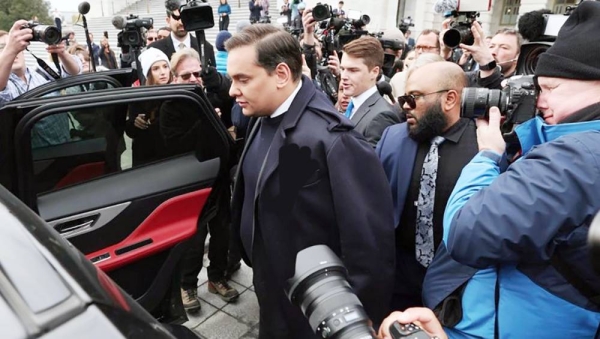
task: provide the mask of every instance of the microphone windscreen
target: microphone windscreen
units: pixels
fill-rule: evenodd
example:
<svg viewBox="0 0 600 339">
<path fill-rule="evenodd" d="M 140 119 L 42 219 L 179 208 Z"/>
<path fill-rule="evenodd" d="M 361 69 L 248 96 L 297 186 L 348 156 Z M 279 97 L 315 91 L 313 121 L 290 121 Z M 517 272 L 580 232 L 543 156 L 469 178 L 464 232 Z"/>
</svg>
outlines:
<svg viewBox="0 0 600 339">
<path fill-rule="evenodd" d="M 79 14 L 86 15 L 88 12 L 89 14 L 90 6 L 89 2 L 85 1 L 81 3 L 80 3 L 78 7 Z"/>
<path fill-rule="evenodd" d="M 439 13 L 437 14 L 442 14 L 446 12 L 453 11 L 457 10 L 458 6 L 458 1 L 456 0 L 437 0 L 435 4 L 434 5 L 434 12 Z"/>
<path fill-rule="evenodd" d="M 126 20 L 124 17 L 120 16 L 116 16 L 112 18 L 112 22 L 113 26 L 117 29 L 121 29 L 125 28 L 126 24 Z"/>
<path fill-rule="evenodd" d="M 537 10 L 525 13 L 519 18 L 518 25 L 518 30 L 524 39 L 528 41 L 535 41 L 539 39 L 544 33 L 545 29 L 545 21 L 544 14 L 551 14 L 552 12 L 546 9 Z"/>
</svg>

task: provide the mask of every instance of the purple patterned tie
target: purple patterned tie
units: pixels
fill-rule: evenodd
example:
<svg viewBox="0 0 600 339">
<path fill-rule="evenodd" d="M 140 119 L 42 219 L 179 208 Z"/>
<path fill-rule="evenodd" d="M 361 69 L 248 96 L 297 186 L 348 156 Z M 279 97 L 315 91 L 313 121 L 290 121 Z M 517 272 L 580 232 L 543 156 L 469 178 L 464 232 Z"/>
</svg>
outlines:
<svg viewBox="0 0 600 339">
<path fill-rule="evenodd" d="M 434 253 L 433 224 L 433 217 L 435 193 L 438 164 L 438 146 L 444 141 L 444 137 L 436 136 L 431 141 L 431 146 L 424 160 L 421 176 L 419 194 L 417 204 L 416 237 L 415 248 L 416 246 L 416 260 L 427 268 L 433 259 Z"/>
</svg>

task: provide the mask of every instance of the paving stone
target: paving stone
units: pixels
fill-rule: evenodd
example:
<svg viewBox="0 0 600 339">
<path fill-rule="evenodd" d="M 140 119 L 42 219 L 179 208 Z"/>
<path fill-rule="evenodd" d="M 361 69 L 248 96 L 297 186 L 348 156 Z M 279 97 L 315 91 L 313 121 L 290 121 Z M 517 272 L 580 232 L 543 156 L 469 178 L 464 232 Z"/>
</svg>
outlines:
<svg viewBox="0 0 600 339">
<path fill-rule="evenodd" d="M 217 313 L 218 309 L 212 305 L 205 302 L 201 301 L 201 311 L 192 313 L 188 312 L 187 315 L 189 320 L 183 324 L 183 325 L 191 329 L 193 329 L 206 320 Z"/>
<path fill-rule="evenodd" d="M 200 325 L 193 329 L 193 331 L 208 339 L 238 339 L 250 331 L 252 327 L 223 312 L 218 312 L 213 316 L 212 316 Z"/>
<path fill-rule="evenodd" d="M 198 297 L 202 300 L 210 304 L 219 309 L 220 309 L 227 305 L 227 302 L 223 300 L 216 294 L 210 293 L 208 290 L 208 283 L 206 282 L 198 288 Z M 228 282 L 233 288 L 237 289 L 241 295 L 247 288 L 236 283 L 232 281 Z"/>
<path fill-rule="evenodd" d="M 222 308 L 221 311 L 225 312 L 237 319 L 249 325 L 256 325 L 259 321 L 259 307 L 256 295 L 253 291 L 247 290 L 241 294 L 239 298 L 235 303 L 231 303 Z"/>
<path fill-rule="evenodd" d="M 241 268 L 237 271 L 233 273 L 231 280 L 247 288 L 253 285 L 253 272 L 251 268 L 246 265 L 242 262 Z"/>
</svg>

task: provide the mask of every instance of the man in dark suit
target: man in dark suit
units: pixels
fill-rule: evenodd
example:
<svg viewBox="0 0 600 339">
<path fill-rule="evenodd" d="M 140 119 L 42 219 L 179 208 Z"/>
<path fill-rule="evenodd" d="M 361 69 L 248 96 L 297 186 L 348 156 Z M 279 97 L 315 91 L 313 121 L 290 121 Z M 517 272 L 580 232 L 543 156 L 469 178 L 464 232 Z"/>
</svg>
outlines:
<svg viewBox="0 0 600 339">
<path fill-rule="evenodd" d="M 158 40 L 148 46 L 159 49 L 170 58 L 174 53 L 187 47 L 194 49 L 200 53 L 200 51 L 197 39 L 185 30 L 181 20 L 178 0 L 167 0 L 165 4 L 167 17 L 166 18 L 167 25 L 171 30 L 170 35 L 163 39 Z M 206 40 L 204 47 L 204 55 L 209 66 L 216 67 L 216 60 L 213 46 Z"/>
<path fill-rule="evenodd" d="M 378 92 L 376 82 L 384 61 L 384 51 L 378 39 L 368 36 L 364 36 L 349 43 L 344 46 L 340 67 L 341 71 L 341 86 L 345 95 L 352 97 L 345 114 L 355 125 L 355 130 L 364 135 L 368 142 L 375 147 L 385 129 L 391 125 L 400 123 L 400 117 L 397 110 L 392 107 Z"/>
<path fill-rule="evenodd" d="M 284 292 L 286 281 L 294 275 L 297 252 L 313 245 L 326 244 L 339 256 L 348 270 L 350 283 L 374 323 L 379 324 L 388 309 L 394 268 L 393 221 L 391 194 L 381 165 L 371 147 L 334 108 L 326 96 L 317 90 L 310 79 L 302 76 L 302 53 L 298 42 L 289 34 L 270 25 L 256 24 L 235 35 L 226 44 L 228 51 L 228 71 L 232 80 L 230 95 L 236 98 L 245 115 L 253 118 L 248 139 L 237 171 L 232 206 L 233 235 L 242 246 L 244 259 L 253 269 L 254 285 L 260 308 L 260 323 L 259 338 L 317 338 L 300 308 L 291 304 Z"/>
<path fill-rule="evenodd" d="M 396 277 L 392 306 L 394 310 L 404 310 L 409 307 L 422 306 L 422 287 L 425 274 L 443 235 L 443 214 L 447 201 L 463 167 L 469 162 L 478 151 L 475 125 L 473 121 L 460 117 L 461 94 L 468 81 L 460 66 L 445 61 L 431 63 L 409 71 L 406 87 L 406 95 L 398 99 L 407 113 L 407 122 L 390 127 L 384 132 L 376 150 L 386 172 L 393 194 L 396 231 Z"/>
</svg>

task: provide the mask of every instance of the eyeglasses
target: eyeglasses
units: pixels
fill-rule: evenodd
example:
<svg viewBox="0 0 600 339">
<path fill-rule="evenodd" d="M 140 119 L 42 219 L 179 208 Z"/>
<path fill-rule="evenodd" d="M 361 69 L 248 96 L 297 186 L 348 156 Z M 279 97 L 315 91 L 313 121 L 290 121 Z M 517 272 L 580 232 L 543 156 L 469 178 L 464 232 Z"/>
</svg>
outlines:
<svg viewBox="0 0 600 339">
<path fill-rule="evenodd" d="M 434 51 L 435 50 L 439 49 L 439 47 L 433 46 L 415 46 L 415 50 L 420 50 L 426 52 Z"/>
<path fill-rule="evenodd" d="M 405 103 L 412 109 L 416 109 L 416 99 L 430 95 L 450 91 L 450 89 L 444 89 L 446 90 L 442 90 L 425 94 L 414 95 L 414 94 L 399 96 L 398 98 L 398 102 L 401 108 L 402 107 L 403 107 Z"/>
<path fill-rule="evenodd" d="M 150 41 L 158 40 L 158 38 L 150 37 L 148 37 L 147 40 Z"/>
<path fill-rule="evenodd" d="M 179 16 L 174 14 L 175 13 L 171 13 L 170 15 L 172 19 L 177 20 L 175 21 L 179 21 L 181 18 L 180 14 Z"/>
<path fill-rule="evenodd" d="M 195 72 L 187 73 L 178 75 L 182 80 L 186 81 L 190 79 L 192 75 L 196 78 L 200 78 L 201 71 L 197 71 Z"/>
</svg>

